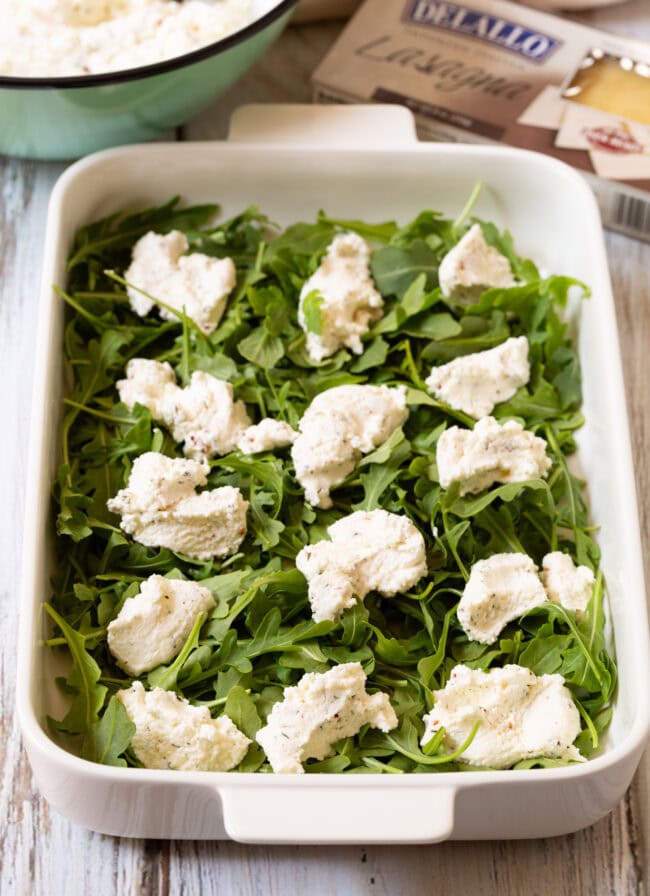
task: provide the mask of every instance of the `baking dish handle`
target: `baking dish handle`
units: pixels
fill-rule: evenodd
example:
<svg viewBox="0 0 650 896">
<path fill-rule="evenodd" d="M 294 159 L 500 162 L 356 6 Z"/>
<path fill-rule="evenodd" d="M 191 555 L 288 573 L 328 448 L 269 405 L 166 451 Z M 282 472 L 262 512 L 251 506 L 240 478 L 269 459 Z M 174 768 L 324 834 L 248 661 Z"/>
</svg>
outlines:
<svg viewBox="0 0 650 896">
<path fill-rule="evenodd" d="M 231 839 L 244 843 L 307 844 L 434 843 L 448 839 L 453 834 L 455 789 L 448 786 L 432 789 L 411 781 L 405 786 L 392 786 L 394 782 L 382 780 L 382 784 L 366 781 L 352 782 L 348 776 L 344 782 L 310 784 L 308 779 L 302 777 L 282 784 L 273 781 L 271 786 L 239 784 L 218 787 L 222 803 L 225 830 Z"/>
<path fill-rule="evenodd" d="M 375 149 L 385 150 L 411 147 L 418 142 L 413 114 L 404 106 L 385 104 L 326 105 L 291 104 L 249 104 L 237 108 L 231 115 L 228 142 L 260 143 L 292 146 L 321 146 L 370 150 Z"/>
</svg>

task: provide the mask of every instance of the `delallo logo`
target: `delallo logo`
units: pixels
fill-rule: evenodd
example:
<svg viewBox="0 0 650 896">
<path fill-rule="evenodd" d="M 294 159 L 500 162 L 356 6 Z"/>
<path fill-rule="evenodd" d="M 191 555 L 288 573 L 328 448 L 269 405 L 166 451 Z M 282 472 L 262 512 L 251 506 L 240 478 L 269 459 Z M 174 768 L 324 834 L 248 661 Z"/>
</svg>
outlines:
<svg viewBox="0 0 650 896">
<path fill-rule="evenodd" d="M 620 154 L 638 154 L 644 152 L 644 148 L 632 134 L 629 127 L 624 121 L 617 126 L 601 126 L 586 128 L 581 131 L 592 148 Z"/>
<path fill-rule="evenodd" d="M 426 26 L 444 29 L 491 43 L 518 54 L 533 62 L 540 63 L 546 60 L 563 41 L 502 17 L 462 5 L 438 0 L 409 0 L 404 11 L 403 20 Z"/>
</svg>

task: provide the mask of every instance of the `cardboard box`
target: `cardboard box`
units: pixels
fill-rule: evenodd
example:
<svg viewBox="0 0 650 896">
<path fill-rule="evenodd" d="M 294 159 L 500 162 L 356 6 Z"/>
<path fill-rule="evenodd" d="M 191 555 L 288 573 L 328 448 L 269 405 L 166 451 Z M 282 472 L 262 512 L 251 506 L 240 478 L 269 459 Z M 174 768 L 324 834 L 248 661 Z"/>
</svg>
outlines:
<svg viewBox="0 0 650 896">
<path fill-rule="evenodd" d="M 366 0 L 312 76 L 316 102 L 393 102 L 407 105 L 415 114 L 420 136 L 425 139 L 473 142 L 498 142 L 544 152 L 572 165 L 587 176 L 596 193 L 606 225 L 650 242 L 650 45 L 603 32 L 506 0 L 469 0 L 468 5 L 437 0 Z"/>
</svg>

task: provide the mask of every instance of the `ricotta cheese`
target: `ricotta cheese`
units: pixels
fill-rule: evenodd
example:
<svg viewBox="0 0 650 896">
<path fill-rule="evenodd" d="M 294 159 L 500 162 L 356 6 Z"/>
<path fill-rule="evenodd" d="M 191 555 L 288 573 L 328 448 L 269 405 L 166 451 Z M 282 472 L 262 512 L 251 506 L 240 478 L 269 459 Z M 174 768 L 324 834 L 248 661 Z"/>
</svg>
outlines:
<svg viewBox="0 0 650 896">
<path fill-rule="evenodd" d="M 131 409 L 138 403 L 148 408 L 153 418 L 167 427 L 176 441 L 182 443 L 187 456 L 197 459 L 226 454 L 237 448 L 246 454 L 253 454 L 288 446 L 294 442 L 298 434 L 286 423 L 267 418 L 252 426 L 243 401 L 234 401 L 232 385 L 205 372 L 197 371 L 193 373 L 189 385 L 183 388 L 177 386 L 170 364 L 142 358 L 134 358 L 126 365 L 126 379 L 118 381 L 116 385 L 122 402 Z"/>
<path fill-rule="evenodd" d="M 254 15 L 251 0 L 185 0 L 181 3 L 170 0 L 3 0 L 2 27 L 0 31 L 0 73 L 4 75 L 31 77 L 79 76 L 127 69 L 155 63 L 191 52 L 237 31 L 252 21 Z"/>
<path fill-rule="evenodd" d="M 594 573 L 589 567 L 582 565 L 576 566 L 569 554 L 557 551 L 548 554 L 543 558 L 541 577 L 550 601 L 560 604 L 566 608 L 580 613 L 586 611 L 592 593 L 595 580 Z"/>
<path fill-rule="evenodd" d="M 360 663 L 354 662 L 336 666 L 327 672 L 305 674 L 296 686 L 285 688 L 283 700 L 274 705 L 265 726 L 257 732 L 256 739 L 264 750 L 275 773 L 304 773 L 302 763 L 309 758 L 323 759 L 333 754 L 332 745 L 340 739 L 354 735 L 366 724 L 386 732 L 397 726 L 397 718 L 386 693 L 379 692 L 371 696 L 365 692 L 366 676 Z"/>
<path fill-rule="evenodd" d="M 157 299 L 179 312 L 184 311 L 204 333 L 209 334 L 215 330 L 224 312 L 228 296 L 235 286 L 236 272 L 234 264 L 230 258 L 217 259 L 199 253 L 185 254 L 189 247 L 187 239 L 181 231 L 173 231 L 165 235 L 149 232 L 134 245 L 131 264 L 123 277 L 131 285 L 127 290 L 131 306 L 138 315 L 144 317 L 153 309 Z M 161 305 L 157 307 L 161 318 L 167 320 L 178 320 L 178 316 Z"/>
<path fill-rule="evenodd" d="M 434 368 L 425 383 L 440 401 L 477 419 L 490 415 L 496 404 L 510 399 L 520 388 L 528 383 L 530 375 L 528 356 L 529 345 L 526 336 L 510 338 L 495 348 L 457 358 L 446 364 Z"/>
<path fill-rule="evenodd" d="M 438 274 L 442 295 L 455 301 L 473 302 L 487 288 L 497 287 L 508 288 L 515 285 L 515 281 L 509 260 L 486 242 L 480 225 L 474 224 L 463 236 L 459 242 L 445 255 L 440 264 Z"/>
<path fill-rule="evenodd" d="M 529 556 L 519 553 L 499 553 L 472 565 L 469 579 L 465 586 L 457 611 L 459 623 L 470 639 L 485 644 L 494 643 L 507 623 L 518 618 L 530 610 L 547 602 L 546 593 L 538 575 L 536 564 Z"/>
<path fill-rule="evenodd" d="M 427 572 L 424 540 L 420 532 L 407 517 L 381 510 L 359 511 L 344 517 L 327 528 L 331 541 L 323 541 L 304 547 L 296 557 L 296 565 L 308 581 L 310 602 L 314 621 L 337 620 L 344 609 L 351 607 L 371 591 L 378 591 L 386 597 L 401 593 L 416 585 Z"/>
<path fill-rule="evenodd" d="M 128 363 L 126 369 L 126 379 L 117 381 L 116 386 L 121 400 L 131 411 L 137 403 L 147 408 L 150 412 L 153 419 L 171 428 L 173 407 L 178 389 L 173 369 L 169 363 L 143 358 L 133 358 Z"/>
<path fill-rule="evenodd" d="M 319 267 L 304 284 L 300 293 L 298 320 L 306 335 L 307 351 L 312 361 L 319 362 L 335 353 L 340 347 L 347 347 L 357 354 L 361 354 L 363 350 L 361 337 L 367 333 L 371 323 L 382 316 L 383 300 L 373 283 L 369 270 L 370 247 L 360 236 L 351 232 L 335 237 Z M 321 301 L 320 307 L 321 333 L 310 332 L 305 319 L 304 302 L 311 293 L 317 294 Z"/>
<path fill-rule="evenodd" d="M 269 418 L 264 418 L 260 422 L 245 429 L 238 442 L 238 448 L 245 454 L 250 455 L 286 447 L 294 443 L 298 436 L 297 432 L 287 423 Z"/>
<path fill-rule="evenodd" d="M 434 708 L 424 719 L 426 728 L 421 743 L 425 744 L 443 726 L 445 730 L 443 745 L 451 751 L 458 749 L 468 737 L 475 723 L 480 723 L 474 739 L 461 755 L 461 760 L 473 765 L 500 769 L 507 768 L 521 760 L 543 757 L 579 761 L 583 758 L 573 743 L 580 731 L 580 715 L 562 676 L 557 674 L 537 676 L 525 667 L 509 665 L 484 672 L 459 665 L 454 668 L 445 689 L 434 692 Z"/>
<path fill-rule="evenodd" d="M 246 534 L 246 513 L 248 506 L 239 489 L 227 486 L 196 494 L 196 488 L 206 485 L 209 466 L 207 462 L 167 457 L 156 452 L 147 452 L 137 457 L 133 465 L 127 488 L 121 490 L 107 504 L 109 511 L 121 515 L 121 527 L 137 541 L 149 547 L 163 547 L 199 560 L 203 560 L 230 555 L 236 551 Z"/>
<path fill-rule="evenodd" d="M 545 477 L 553 463 L 546 454 L 546 441 L 530 432 L 514 421 L 508 421 L 501 426 L 491 415 L 478 421 L 473 430 L 452 427 L 443 432 L 438 441 L 436 455 L 440 485 L 446 489 L 454 482 L 460 482 L 460 495 L 483 491 L 495 483 L 519 482 Z"/>
<path fill-rule="evenodd" d="M 107 634 L 108 647 L 120 667 L 133 676 L 137 676 L 173 659 L 182 648 L 198 616 L 213 609 L 215 602 L 211 592 L 196 582 L 166 578 L 160 575 L 152 575 L 142 583 L 138 594 L 126 600 L 116 618 L 108 625 Z"/>
<path fill-rule="evenodd" d="M 311 505 L 326 508 L 331 506 L 330 490 L 342 482 L 353 471 L 363 454 L 367 454 L 388 439 L 396 429 L 404 423 L 408 416 L 405 388 L 367 385 L 343 385 L 320 393 L 308 407 L 299 424 L 300 434 L 293 445 L 292 453 L 297 479 L 305 490 L 305 498 Z"/>
<path fill-rule="evenodd" d="M 237 766 L 245 755 L 251 742 L 226 715 L 213 720 L 206 706 L 194 706 L 173 692 L 157 688 L 146 692 L 141 682 L 135 681 L 129 689 L 119 690 L 117 694 L 136 729 L 130 745 L 136 756 L 146 768 L 197 771 L 227 771 Z"/>
</svg>

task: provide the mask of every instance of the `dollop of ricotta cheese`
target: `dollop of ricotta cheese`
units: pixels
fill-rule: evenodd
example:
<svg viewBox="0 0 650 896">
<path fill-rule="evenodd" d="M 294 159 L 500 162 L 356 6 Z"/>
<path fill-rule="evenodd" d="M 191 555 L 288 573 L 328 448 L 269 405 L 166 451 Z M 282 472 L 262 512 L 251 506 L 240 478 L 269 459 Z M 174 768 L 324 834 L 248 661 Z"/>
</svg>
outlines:
<svg viewBox="0 0 650 896">
<path fill-rule="evenodd" d="M 530 375 L 528 356 L 529 347 L 527 338 L 522 336 L 510 338 L 495 348 L 457 358 L 446 364 L 434 368 L 425 383 L 439 400 L 446 402 L 449 406 L 477 419 L 490 415 L 496 404 L 510 399 L 520 388 L 528 383 Z"/>
<path fill-rule="evenodd" d="M 382 315 L 383 301 L 372 280 L 369 265 L 371 252 L 368 244 L 357 234 L 350 232 L 335 237 L 316 271 L 304 284 L 300 293 L 298 318 L 300 325 L 307 334 L 306 340 L 309 357 L 317 363 L 332 355 L 341 347 L 346 347 L 360 355 L 364 349 L 360 338 L 368 332 L 371 322 L 378 320 Z M 310 332 L 305 318 L 304 304 L 309 294 L 316 294 L 320 300 L 320 333 Z"/>
<path fill-rule="evenodd" d="M 247 25 L 254 18 L 251 0 L 185 0 L 181 3 L 170 0 L 3 0 L 2 29 L 0 33 L 0 74 L 13 76 L 36 77 L 76 76 L 122 70 L 155 63 L 191 52 L 220 39 Z"/>
<path fill-rule="evenodd" d="M 292 445 L 298 437 L 298 433 L 287 423 L 269 418 L 264 418 L 259 423 L 247 427 L 238 441 L 238 448 L 243 453 L 249 455 L 270 451 Z"/>
<path fill-rule="evenodd" d="M 387 694 L 380 692 L 369 696 L 365 689 L 366 677 L 360 662 L 339 665 L 324 673 L 309 673 L 304 675 L 296 686 L 285 688 L 283 700 L 274 705 L 265 726 L 256 733 L 256 740 L 264 750 L 275 773 L 304 773 L 302 763 L 309 758 L 323 759 L 333 754 L 332 746 L 337 740 L 357 734 L 363 725 L 369 725 L 387 733 L 397 726 L 397 718 Z"/>
<path fill-rule="evenodd" d="M 484 290 L 493 287 L 509 288 L 515 285 L 515 281 L 509 260 L 496 249 L 487 243 L 479 224 L 473 224 L 460 240 L 442 259 L 438 272 L 439 282 L 443 296 L 459 302 L 474 302 Z"/>
<path fill-rule="evenodd" d="M 137 403 L 148 408 L 153 418 L 167 427 L 176 441 L 183 444 L 184 453 L 188 456 L 197 459 L 226 454 L 238 448 L 245 454 L 253 454 L 291 445 L 298 435 L 288 424 L 267 417 L 252 426 L 243 401 L 235 401 L 232 385 L 205 372 L 197 371 L 193 373 L 189 384 L 183 388 L 177 386 L 172 368 L 168 363 L 142 358 L 133 358 L 127 365 L 125 379 L 118 381 L 116 385 L 122 402 L 131 410 Z"/>
<path fill-rule="evenodd" d="M 231 258 L 218 259 L 199 253 L 186 254 L 190 243 L 181 231 L 172 231 L 165 235 L 149 232 L 139 239 L 133 248 L 131 264 L 123 276 L 130 285 L 127 290 L 131 306 L 138 315 L 144 317 L 153 309 L 158 300 L 179 312 L 184 311 L 204 333 L 209 334 L 215 330 L 225 310 L 227 299 L 236 284 L 236 270 Z M 159 315 L 166 320 L 178 320 L 178 316 L 159 304 Z"/>
<path fill-rule="evenodd" d="M 546 604 L 547 597 L 534 562 L 529 556 L 519 553 L 499 553 L 473 564 L 457 610 L 457 617 L 463 629 L 471 640 L 490 645 L 495 641 L 506 624 L 534 608 Z"/>
<path fill-rule="evenodd" d="M 559 551 L 555 551 L 546 555 L 543 559 L 542 564 L 541 579 L 546 589 L 548 599 L 578 613 L 585 612 L 592 594 L 595 579 L 593 571 L 589 567 L 582 565 L 576 566 L 570 555 Z"/>
<path fill-rule="evenodd" d="M 182 648 L 198 616 L 213 609 L 215 605 L 214 597 L 208 589 L 195 582 L 168 578 L 155 574 L 142 582 L 139 593 L 125 601 L 116 618 L 108 624 L 107 635 L 108 647 L 119 666 L 131 675 L 137 676 L 173 659 Z"/>
<path fill-rule="evenodd" d="M 553 463 L 546 453 L 546 441 L 527 430 L 515 421 L 508 421 L 501 426 L 491 415 L 478 421 L 473 430 L 451 427 L 441 434 L 437 444 L 436 456 L 440 485 L 446 489 L 454 482 L 460 482 L 460 495 L 483 491 L 495 483 L 521 482 L 545 477 Z"/>
<path fill-rule="evenodd" d="M 377 591 L 386 596 L 393 596 L 415 586 L 427 572 L 424 538 L 414 524 L 406 517 L 383 510 L 357 511 L 335 522 L 327 530 L 331 540 L 304 547 L 296 557 L 296 566 L 308 580 L 310 602 L 314 621 L 337 620 L 344 609 L 351 607 L 371 591 Z"/>
<path fill-rule="evenodd" d="M 401 386 L 394 388 L 366 385 L 344 385 L 327 390 L 319 394 L 308 407 L 299 424 L 300 434 L 293 445 L 292 453 L 297 479 L 305 490 L 305 498 L 311 505 L 326 508 L 331 506 L 330 490 L 342 482 L 353 471 L 363 454 L 367 454 L 387 440 L 397 428 L 405 422 L 409 413 L 406 404 L 406 389 Z"/>
<path fill-rule="evenodd" d="M 131 746 L 136 756 L 146 768 L 197 771 L 227 771 L 237 766 L 245 755 L 251 742 L 226 715 L 213 720 L 206 706 L 194 706 L 173 692 L 157 688 L 146 692 L 141 682 L 135 681 L 129 689 L 119 690 L 117 694 L 136 729 L 132 739 Z"/>
<path fill-rule="evenodd" d="M 460 759 L 472 765 L 501 769 L 509 767 L 521 760 L 543 757 L 579 761 L 583 758 L 573 743 L 580 731 L 580 715 L 562 676 L 558 674 L 537 676 L 529 669 L 513 664 L 483 672 L 461 664 L 454 668 L 445 688 L 434 692 L 434 708 L 424 717 L 425 731 L 421 743 L 425 745 L 440 728 L 445 728 L 444 746 L 452 752 L 466 741 L 475 723 L 479 721 L 479 727 L 471 743 L 461 754 Z"/>
<path fill-rule="evenodd" d="M 209 463 L 186 459 L 170 458 L 156 452 L 146 452 L 135 459 L 127 486 L 107 502 L 108 510 L 121 516 L 121 527 L 137 541 L 149 547 L 163 547 L 199 560 L 203 560 L 230 555 L 236 551 L 246 534 L 246 514 L 248 506 L 239 489 L 227 486 L 199 493 L 195 489 L 208 483 Z"/>
</svg>

